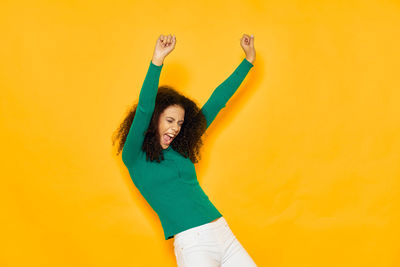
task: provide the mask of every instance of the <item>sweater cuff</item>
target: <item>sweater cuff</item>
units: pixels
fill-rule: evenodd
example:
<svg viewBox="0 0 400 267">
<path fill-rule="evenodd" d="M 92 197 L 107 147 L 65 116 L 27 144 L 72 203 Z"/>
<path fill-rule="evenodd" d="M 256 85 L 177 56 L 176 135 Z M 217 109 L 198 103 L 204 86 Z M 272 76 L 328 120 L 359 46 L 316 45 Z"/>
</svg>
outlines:
<svg viewBox="0 0 400 267">
<path fill-rule="evenodd" d="M 246 65 L 249 69 L 250 68 L 254 66 L 252 63 L 245 58 L 244 58 L 242 62 L 242 64 Z"/>
<path fill-rule="evenodd" d="M 156 68 L 161 69 L 162 68 L 164 64 L 160 65 L 161 66 L 155 65 L 152 61 L 151 59 L 150 64 L 150 65 L 152 68 Z"/>
</svg>

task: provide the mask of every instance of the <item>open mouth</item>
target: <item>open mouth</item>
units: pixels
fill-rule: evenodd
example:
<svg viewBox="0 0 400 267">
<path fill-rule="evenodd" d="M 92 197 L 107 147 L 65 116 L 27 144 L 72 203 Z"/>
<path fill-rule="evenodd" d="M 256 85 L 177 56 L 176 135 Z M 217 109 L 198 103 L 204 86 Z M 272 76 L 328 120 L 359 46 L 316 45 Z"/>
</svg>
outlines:
<svg viewBox="0 0 400 267">
<path fill-rule="evenodd" d="M 171 136 L 167 134 L 164 134 L 163 137 L 163 139 L 166 144 L 170 144 L 174 138 L 175 137 L 171 135 Z"/>
</svg>

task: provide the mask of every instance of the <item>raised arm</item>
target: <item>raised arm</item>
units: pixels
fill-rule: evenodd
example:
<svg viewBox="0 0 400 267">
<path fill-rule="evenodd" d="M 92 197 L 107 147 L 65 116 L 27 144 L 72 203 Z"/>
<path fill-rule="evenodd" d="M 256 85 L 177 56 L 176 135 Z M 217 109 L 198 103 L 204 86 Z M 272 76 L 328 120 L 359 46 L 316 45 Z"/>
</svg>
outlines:
<svg viewBox="0 0 400 267">
<path fill-rule="evenodd" d="M 244 34 L 241 40 L 241 45 L 246 55 L 246 57 L 229 77 L 221 84 L 216 88 L 210 97 L 200 110 L 204 115 L 206 119 L 207 123 L 207 129 L 221 109 L 225 107 L 228 101 L 236 91 L 246 76 L 250 69 L 254 66 L 253 63 L 255 59 L 254 38 Z"/>
<path fill-rule="evenodd" d="M 201 110 L 205 117 L 207 122 L 207 129 L 221 109 L 225 107 L 228 101 L 236 91 L 241 84 L 244 79 L 249 71 L 254 65 L 244 58 L 240 64 L 230 76 L 221 84 L 217 87 L 207 101 L 203 106 Z"/>
<path fill-rule="evenodd" d="M 133 121 L 127 136 L 122 152 L 122 159 L 125 165 L 129 165 L 133 163 L 139 154 L 144 140 L 146 130 L 148 129 L 155 106 L 155 101 L 157 94 L 159 82 L 159 78 L 165 57 L 174 49 L 176 41 L 175 40 L 175 36 L 166 36 L 160 35 L 157 41 L 152 60 L 150 64 L 140 92 L 138 103 Z"/>
</svg>

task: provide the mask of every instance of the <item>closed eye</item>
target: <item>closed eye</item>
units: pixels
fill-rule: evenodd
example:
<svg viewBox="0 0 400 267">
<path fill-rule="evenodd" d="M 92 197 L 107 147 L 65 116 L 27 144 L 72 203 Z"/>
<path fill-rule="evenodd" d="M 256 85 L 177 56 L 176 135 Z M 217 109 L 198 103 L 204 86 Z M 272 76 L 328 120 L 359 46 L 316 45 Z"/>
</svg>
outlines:
<svg viewBox="0 0 400 267">
<path fill-rule="evenodd" d="M 170 123 L 172 123 L 174 121 L 172 120 L 166 120 Z M 181 126 L 184 124 L 182 123 L 184 122 L 180 123 L 177 125 Z"/>
</svg>

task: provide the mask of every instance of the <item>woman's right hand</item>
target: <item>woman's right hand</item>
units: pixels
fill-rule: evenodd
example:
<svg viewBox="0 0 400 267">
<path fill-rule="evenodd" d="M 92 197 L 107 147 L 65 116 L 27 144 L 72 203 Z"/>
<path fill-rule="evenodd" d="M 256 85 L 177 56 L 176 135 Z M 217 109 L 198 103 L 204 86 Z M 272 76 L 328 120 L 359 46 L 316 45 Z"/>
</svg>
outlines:
<svg viewBox="0 0 400 267">
<path fill-rule="evenodd" d="M 153 56 L 153 62 L 157 65 L 162 65 L 162 63 L 165 57 L 175 48 L 176 40 L 175 35 L 172 36 L 171 34 L 167 36 L 162 35 L 161 34 L 157 40 Z"/>
</svg>

